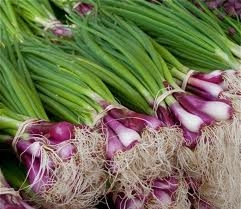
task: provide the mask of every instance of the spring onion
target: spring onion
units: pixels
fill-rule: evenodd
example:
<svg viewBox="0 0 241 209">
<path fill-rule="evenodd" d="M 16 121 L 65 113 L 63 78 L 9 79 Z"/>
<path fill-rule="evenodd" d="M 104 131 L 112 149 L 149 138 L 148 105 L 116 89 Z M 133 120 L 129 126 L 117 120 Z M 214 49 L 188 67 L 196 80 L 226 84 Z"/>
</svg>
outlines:
<svg viewBox="0 0 241 209">
<path fill-rule="evenodd" d="M 31 28 L 32 27 L 35 32 L 42 34 L 40 35 L 44 34 L 44 31 L 49 31 L 53 33 L 54 35 L 68 38 L 72 36 L 72 34 L 71 29 L 62 23 L 56 18 L 48 1 L 47 0 L 39 1 L 40 0 L 35 1 L 27 0 L 28 1 L 22 0 L 17 0 L 19 1 L 12 0 L 7 3 L 11 5 L 14 9 L 13 13 L 17 13 L 17 16 L 19 16 L 25 20 Z M 40 30 L 40 28 L 42 28 L 45 30 Z"/>
<path fill-rule="evenodd" d="M 35 193 L 34 197 L 30 197 L 33 201 L 46 207 L 59 208 L 74 208 L 83 206 L 82 208 L 88 207 L 90 208 L 99 203 L 99 197 L 103 195 L 105 190 L 106 174 L 104 170 L 104 162 L 100 144 L 104 143 L 98 131 L 91 130 L 91 128 L 83 125 L 75 125 L 64 121 L 58 122 L 49 122 L 40 102 L 35 98 L 37 97 L 27 83 L 20 72 L 22 72 L 21 68 L 25 62 L 18 56 L 19 62 L 15 62 L 16 65 L 11 64 L 8 57 L 4 52 L 7 50 L 2 48 L 1 53 L 2 60 L 1 65 L 1 78 L 0 76 L 2 94 L 0 100 L 4 104 L 1 108 L 0 127 L 1 131 L 12 136 L 10 140 L 6 139 L 5 143 L 11 143 L 17 155 L 27 169 L 27 178 L 30 183 L 28 188 Z M 15 50 L 9 42 L 8 48 L 13 50 L 8 52 L 14 55 Z"/>
<path fill-rule="evenodd" d="M 240 192 L 239 184 L 235 183 L 240 180 L 237 174 L 240 170 L 239 153 L 240 140 L 237 136 L 239 132 L 240 116 L 240 101 L 241 97 L 238 93 L 240 90 L 240 84 L 237 71 L 221 71 L 219 70 L 208 73 L 202 73 L 194 70 L 190 77 L 186 77 L 190 69 L 182 64 L 170 53 L 166 49 L 155 43 L 157 49 L 166 61 L 172 65 L 171 73 L 181 87 L 186 80 L 186 90 L 192 94 L 187 95 L 177 92 L 176 97 L 183 107 L 187 108 L 190 111 L 201 112 L 217 121 L 216 125 L 212 124 L 208 125 L 208 129 L 212 127 L 216 130 L 216 134 L 209 138 L 207 135 L 203 140 L 200 140 L 200 148 L 195 150 L 198 163 L 198 172 L 202 172 L 206 173 L 200 176 L 206 177 L 202 180 L 206 186 L 211 185 L 216 181 L 225 186 L 223 188 L 218 186 L 220 201 L 228 202 L 224 204 L 229 204 L 228 201 L 235 203 L 236 194 Z M 209 145 L 206 143 L 208 138 L 210 139 L 213 147 L 214 148 L 204 154 L 203 149 L 208 150 Z M 235 192 L 227 198 L 227 196 L 221 194 L 229 189 L 230 195 L 235 189 Z M 209 190 L 205 195 L 205 190 L 202 191 L 207 199 L 211 196 Z M 213 196 L 210 201 L 214 205 L 218 203 Z M 234 174 L 233 177 L 230 173 Z M 228 173 L 227 170 L 231 170 Z M 219 183 L 214 184 L 219 185 Z"/>
</svg>

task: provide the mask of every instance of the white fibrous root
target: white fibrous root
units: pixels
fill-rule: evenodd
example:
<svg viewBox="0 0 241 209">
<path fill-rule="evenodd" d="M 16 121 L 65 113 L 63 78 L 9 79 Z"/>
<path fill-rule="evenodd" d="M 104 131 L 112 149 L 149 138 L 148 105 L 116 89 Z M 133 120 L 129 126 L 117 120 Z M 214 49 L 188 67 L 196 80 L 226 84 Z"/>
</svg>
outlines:
<svg viewBox="0 0 241 209">
<path fill-rule="evenodd" d="M 30 138 L 40 142 L 40 152 L 33 156 L 31 160 L 32 165 L 29 169 L 28 176 L 29 179 L 32 172 L 35 172 L 35 176 L 31 183 L 30 189 L 37 190 L 36 196 L 32 197 L 34 202 L 41 205 L 45 208 L 62 209 L 80 209 L 93 208 L 100 202 L 100 198 L 105 194 L 107 175 L 105 168 L 105 141 L 103 135 L 98 132 L 87 127 L 83 128 L 75 128 L 74 135 L 76 138 L 64 141 L 58 144 L 50 144 L 46 138 L 38 136 L 39 137 L 33 136 Z M 39 160 L 39 164 L 40 166 L 38 170 L 35 169 L 34 164 L 36 160 Z M 31 145 L 27 148 L 31 150 Z M 68 154 L 70 150 L 71 155 Z M 24 151 L 20 156 L 24 154 Z"/>
<path fill-rule="evenodd" d="M 241 170 L 240 155 L 240 140 L 241 132 L 239 119 L 234 116 L 231 120 L 218 122 L 213 125 L 203 128 L 198 144 L 193 152 L 195 153 L 196 166 L 194 166 L 190 172 L 187 171 L 188 175 L 197 179 L 203 184 L 198 191 L 199 195 L 208 201 L 214 206 L 225 209 L 228 208 L 241 208 L 240 202 L 241 194 L 241 179 L 240 174 Z"/>
<path fill-rule="evenodd" d="M 221 96 L 225 99 L 226 98 L 230 100 L 231 100 L 232 104 L 236 114 L 241 116 L 241 70 L 233 72 L 232 70 L 231 72 L 227 71 L 228 72 L 223 73 L 223 81 L 224 79 L 223 85 L 225 89 Z"/>
<path fill-rule="evenodd" d="M 132 198 L 132 191 L 135 191 L 136 194 L 142 194 L 146 195 L 150 193 L 151 189 L 150 183 L 153 179 L 165 177 L 170 175 L 176 166 L 176 161 L 177 151 L 182 145 L 182 131 L 176 127 L 161 127 L 158 131 L 150 128 L 146 128 L 141 135 L 141 141 L 129 150 L 116 153 L 116 154 L 110 162 L 111 166 L 115 170 L 110 170 L 110 175 L 112 175 L 112 183 L 114 186 L 113 191 L 121 192 L 125 193 L 128 198 Z"/>
<path fill-rule="evenodd" d="M 232 94 L 239 94 L 240 96 L 241 92 L 241 70 L 237 71 L 230 71 L 224 72 L 222 76 L 224 81 L 223 83 L 223 87 L 226 89 L 227 89 L 228 92 Z"/>
<path fill-rule="evenodd" d="M 146 194 L 138 194 L 133 189 L 132 195 L 128 196 L 125 192 L 116 192 L 112 193 L 112 197 L 116 208 L 137 209 L 155 209 L 159 208 L 164 209 L 185 209 L 190 208 L 191 204 L 188 198 L 189 192 L 188 193 L 189 185 L 184 177 L 183 179 L 183 173 L 178 173 L 177 175 L 175 174 L 161 178 L 157 178 L 150 182 L 151 188 L 150 193 Z"/>
</svg>

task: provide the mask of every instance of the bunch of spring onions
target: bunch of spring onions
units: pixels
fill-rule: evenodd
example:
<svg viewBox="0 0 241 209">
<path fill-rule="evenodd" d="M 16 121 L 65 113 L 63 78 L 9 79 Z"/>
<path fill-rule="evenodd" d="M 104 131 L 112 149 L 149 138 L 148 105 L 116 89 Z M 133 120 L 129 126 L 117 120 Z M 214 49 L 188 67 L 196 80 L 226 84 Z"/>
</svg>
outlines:
<svg viewBox="0 0 241 209">
<path fill-rule="evenodd" d="M 225 35 L 221 28 L 213 27 L 213 25 L 206 21 L 197 17 L 193 14 L 192 6 L 195 7 L 193 4 L 185 0 L 169 0 L 165 1 L 161 4 L 148 2 L 144 0 L 123 1 L 105 0 L 100 1 L 96 1 L 99 9 L 103 11 L 107 11 L 114 14 L 117 14 L 129 20 L 133 21 L 143 29 L 155 37 L 157 41 L 165 46 L 175 55 L 193 67 L 194 66 L 203 70 L 227 69 L 231 68 L 238 69 L 240 68 L 240 63 L 241 51 L 240 46 L 229 40 Z M 217 26 L 219 24 L 213 23 Z M 217 33 L 218 30 L 221 33 Z"/>
<path fill-rule="evenodd" d="M 56 18 L 54 12 L 53 12 L 48 0 L 33 0 L 35 1 L 29 0 L 3 0 L 0 5 L 0 9 L 4 12 L 1 15 L 2 21 L 9 30 L 10 34 L 14 35 L 15 34 L 19 36 L 23 30 L 26 34 L 26 30 L 31 34 L 40 34 L 42 35 L 49 31 L 56 36 L 64 37 L 68 38 L 72 36 L 72 33 L 70 27 L 64 24 Z M 22 37 L 18 39 L 22 40 Z"/>
<path fill-rule="evenodd" d="M 152 116 L 134 112 L 118 104 L 105 86 L 92 72 L 101 70 L 104 71 L 104 68 L 84 58 L 68 55 L 60 50 L 50 46 L 46 47 L 43 43 L 39 43 L 40 50 L 34 49 L 38 42 L 33 42 L 33 45 L 27 44 L 23 46 L 22 51 L 28 67 L 31 72 L 31 76 L 35 83 L 44 104 L 50 109 L 55 111 L 58 117 L 68 120 L 67 116 L 72 115 L 75 123 L 82 119 L 84 123 L 88 123 L 104 134 L 103 138 L 106 142 L 106 148 L 102 150 L 106 154 L 107 170 L 111 177 L 109 191 L 116 193 L 123 193 L 125 198 L 131 199 L 135 196 L 149 197 L 153 189 L 153 182 L 172 176 L 175 178 L 177 183 L 175 191 L 158 196 L 157 202 L 164 205 L 177 204 L 176 208 L 185 208 L 187 204 L 186 197 L 188 188 L 183 179 L 179 177 L 178 171 L 173 170 L 173 162 L 177 148 L 181 145 L 179 139 L 181 132 L 177 132 L 176 128 L 166 127 L 163 122 Z M 138 101 L 146 101 L 134 92 L 137 96 L 129 99 Z M 150 207 L 155 203 L 145 200 L 146 207 Z M 113 77 L 119 80 L 124 85 L 129 85 L 117 77 Z M 65 82 L 66 86 L 59 84 L 60 81 Z M 146 110 L 153 111 L 147 106 Z M 173 197 L 173 203 L 165 199 L 171 200 Z M 70 114 L 64 114 L 65 111 Z"/>
<path fill-rule="evenodd" d="M 30 193 L 27 194 L 32 201 L 47 208 L 75 208 L 83 205 L 83 208 L 92 208 L 99 202 L 98 198 L 104 194 L 105 188 L 105 184 L 107 180 L 106 173 L 103 168 L 105 161 L 102 161 L 100 144 L 102 139 L 97 131 L 91 130 L 91 128 L 83 125 L 75 125 L 64 121 L 60 122 L 49 122 L 41 104 L 34 90 L 31 86 L 31 80 L 27 79 L 29 74 L 17 46 L 14 48 L 10 42 L 4 42 L 6 47 L 1 49 L 0 56 L 2 61 L 0 65 L 1 71 L 0 77 L 1 85 L 1 94 L 0 101 L 4 104 L 1 111 L 1 121 L 0 126 L 1 132 L 13 136 L 10 138 L 3 138 L 7 143 L 11 143 L 17 155 L 27 169 L 27 178 L 30 184 L 29 189 Z M 33 192 L 35 195 L 28 195 Z"/>
<path fill-rule="evenodd" d="M 27 170 L 27 177 L 30 184 L 28 187 L 35 195 L 29 195 L 30 190 L 26 193 L 32 201 L 39 205 L 49 208 L 75 208 L 84 205 L 88 208 L 92 208 L 93 204 L 97 204 L 99 200 L 97 198 L 104 194 L 106 177 L 105 172 L 100 173 L 99 170 L 102 171 L 103 163 L 97 156 L 93 156 L 93 152 L 98 153 L 99 144 L 92 142 L 90 136 L 94 136 L 94 132 L 86 127 L 75 126 L 66 122 L 52 123 L 39 120 L 34 120 L 28 117 L 19 115 L 6 109 L 2 110 L 7 113 L 1 117 L 4 119 L 4 125 L 1 126 L 1 130 L 13 136 L 12 138 L 5 141 L 7 143 L 12 143 L 17 154 Z M 10 130 L 16 133 L 9 133 Z M 21 129 L 21 133 L 17 132 Z M 91 150 L 89 147 L 91 143 Z M 21 190 L 21 185 L 17 185 L 19 186 Z"/>
<path fill-rule="evenodd" d="M 161 57 L 162 48 L 158 44 L 154 42 L 137 27 L 114 16 L 111 16 L 99 15 L 97 20 L 94 18 L 87 23 L 79 18 L 74 17 L 74 21 L 76 28 L 75 36 L 77 45 L 74 49 L 80 48 L 79 52 L 91 56 L 107 68 L 105 74 L 110 72 L 114 73 L 133 86 L 135 85 L 133 81 L 139 81 L 139 86 L 135 87 L 146 99 L 150 106 L 155 108 L 157 117 L 169 126 L 180 123 L 184 138 L 179 138 L 184 142 L 185 146 L 178 156 L 178 162 L 181 166 L 188 174 L 197 179 L 204 177 L 201 181 L 208 182 L 204 191 L 200 191 L 205 198 L 210 198 L 210 202 L 216 206 L 221 205 L 239 204 L 236 199 L 239 195 L 234 198 L 233 194 L 239 194 L 239 187 L 236 183 L 240 180 L 237 173 L 240 173 L 239 152 L 240 141 L 238 135 L 239 131 L 239 119 L 235 117 L 231 97 L 218 99 L 222 89 L 214 84 L 209 84 L 197 79 L 188 79 L 188 84 L 191 85 L 191 90 L 183 91 L 178 85 L 180 82 L 172 77 L 176 71 L 168 66 Z M 94 72 L 110 85 L 111 85 L 100 70 L 100 72 Z M 212 196 L 208 195 L 213 187 L 217 193 Z M 230 197 L 225 196 L 224 190 L 229 190 Z M 163 94 L 155 100 L 159 93 Z M 185 147 L 193 148 L 193 152 Z M 215 107 L 216 113 L 213 110 Z"/>
<path fill-rule="evenodd" d="M 225 191 L 229 190 L 230 198 L 233 202 L 239 196 L 240 186 L 235 185 L 239 178 L 235 172 L 240 172 L 239 152 L 240 140 L 239 136 L 240 116 L 240 98 L 241 82 L 236 72 L 234 71 L 222 71 L 218 70 L 210 73 L 203 73 L 196 71 L 190 71 L 190 69 L 183 65 L 165 49 L 159 45 L 155 44 L 160 53 L 163 57 L 172 67 L 171 72 L 176 81 L 182 88 L 191 93 L 191 95 L 185 95 L 181 93 L 178 95 L 180 103 L 185 107 L 189 102 L 200 111 L 208 111 L 212 112 L 214 117 L 219 121 L 217 125 L 224 130 L 219 132 L 219 134 L 225 134 L 223 142 L 220 135 L 211 138 L 212 144 L 215 147 L 213 140 L 217 140 L 220 147 L 216 147 L 216 151 L 208 146 L 203 149 L 211 151 L 206 156 L 201 154 L 202 150 L 197 150 L 197 159 L 199 162 L 198 170 L 202 174 L 204 185 L 212 183 L 216 181 L 216 186 L 223 185 L 223 193 L 219 194 L 219 198 L 225 201 L 227 198 Z M 222 114 L 223 112 L 220 101 L 230 105 L 231 104 L 233 108 L 232 120 L 226 124 L 223 123 L 219 114 L 219 107 Z M 202 191 L 206 197 L 216 199 L 212 197 L 213 191 L 210 191 L 206 194 Z M 209 172 L 208 166 L 209 166 L 213 173 L 211 177 L 205 172 Z M 234 174 L 234 179 L 229 181 L 224 181 L 230 178 L 230 173 Z M 229 167 L 229 172 L 222 170 L 223 166 Z M 208 100 L 209 107 L 205 104 L 204 100 Z M 219 151 L 224 148 L 223 153 Z M 224 183 L 217 183 L 221 180 Z M 224 127 L 228 126 L 229 130 Z"/>
</svg>

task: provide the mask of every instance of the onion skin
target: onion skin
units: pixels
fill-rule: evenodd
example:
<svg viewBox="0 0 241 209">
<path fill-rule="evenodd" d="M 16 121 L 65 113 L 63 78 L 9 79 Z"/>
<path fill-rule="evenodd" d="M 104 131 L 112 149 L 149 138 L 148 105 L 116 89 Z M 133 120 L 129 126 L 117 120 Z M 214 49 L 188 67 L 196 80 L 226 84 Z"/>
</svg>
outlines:
<svg viewBox="0 0 241 209">
<path fill-rule="evenodd" d="M 216 119 L 216 121 L 227 120 L 231 118 L 233 114 L 233 111 L 232 106 L 222 100 L 211 101 L 205 100 L 200 97 L 183 93 L 176 93 L 175 95 L 177 100 L 181 103 L 181 105 L 185 107 L 188 111 L 201 117 L 203 121 L 205 121 L 207 125 L 212 124 Z"/>
<path fill-rule="evenodd" d="M 199 133 L 195 133 L 188 130 L 184 127 L 182 127 L 183 131 L 184 140 L 184 144 L 185 146 L 191 148 L 189 149 L 193 149 L 197 146 L 198 142 L 198 139 L 200 135 Z"/>
<path fill-rule="evenodd" d="M 188 84 L 192 86 L 202 90 L 209 93 L 212 96 L 216 98 L 218 98 L 222 92 L 223 90 L 223 89 L 220 85 L 213 83 L 198 79 L 191 77 L 188 80 Z"/>
<path fill-rule="evenodd" d="M 161 105 L 160 104 L 157 111 L 157 115 L 160 120 L 164 122 L 166 126 L 171 126 L 175 124 L 174 121 L 173 117 L 170 111 L 166 108 Z"/>
<path fill-rule="evenodd" d="M 119 120 L 123 125 L 136 131 L 139 133 L 143 131 L 144 128 L 149 127 L 156 130 L 166 125 L 160 120 L 152 116 L 147 115 L 143 114 L 137 113 L 136 112 L 124 109 L 112 109 L 114 110 L 110 110 L 110 115 L 115 118 Z"/>
<path fill-rule="evenodd" d="M 210 73 L 205 73 L 197 72 L 192 75 L 192 77 L 202 80 L 213 83 L 219 84 L 223 82 L 222 72 L 221 70 L 217 70 L 215 71 L 214 71 Z"/>
<path fill-rule="evenodd" d="M 186 89 L 188 89 L 186 90 L 200 97 L 210 100 L 214 100 L 218 99 L 216 97 L 212 95 L 208 92 L 205 91 L 192 86 L 188 85 Z"/>
<path fill-rule="evenodd" d="M 52 126 L 49 132 L 50 136 L 50 139 L 57 143 L 64 142 L 62 141 L 68 140 L 74 137 L 74 125 L 70 123 L 63 121 L 65 122 L 60 122 Z"/>
<path fill-rule="evenodd" d="M 205 104 L 202 103 L 205 103 L 205 100 L 202 100 L 197 97 L 185 94 L 186 93 L 177 93 L 176 92 L 175 97 L 180 104 L 189 112 L 198 116 L 204 121 L 206 125 L 209 125 L 213 123 L 214 121 L 214 119 L 206 114 L 200 111 L 200 106 Z"/>
<path fill-rule="evenodd" d="M 118 137 L 120 141 L 126 148 L 127 149 L 131 149 L 134 145 L 140 141 L 140 136 L 137 132 L 132 129 L 126 127 L 122 124 L 116 119 L 108 115 L 106 115 L 104 119 L 105 123 L 113 130 Z"/>
<path fill-rule="evenodd" d="M 111 128 L 107 127 L 105 129 L 106 134 L 108 139 L 107 138 L 106 151 L 106 156 L 108 160 L 110 160 L 114 157 L 117 152 L 125 151 L 125 148 L 119 140 L 117 136 L 115 134 Z"/>
<path fill-rule="evenodd" d="M 145 209 L 144 206 L 144 198 L 142 201 L 142 198 L 134 197 L 130 198 L 124 197 L 126 196 L 122 193 L 119 193 L 115 199 L 114 203 L 116 208 L 117 209 Z"/>
<path fill-rule="evenodd" d="M 81 16 L 86 16 L 90 14 L 94 7 L 93 5 L 87 3 L 81 2 L 77 3 L 73 8 L 73 10 L 79 14 Z"/>
<path fill-rule="evenodd" d="M 171 110 L 175 116 L 177 120 L 178 121 L 180 122 L 182 126 L 186 128 L 188 130 L 195 133 L 199 133 L 202 127 L 205 123 L 204 122 L 201 118 L 196 115 L 190 113 L 186 110 L 177 102 L 174 102 L 170 107 Z"/>
<path fill-rule="evenodd" d="M 153 188 L 160 189 L 161 189 L 169 193 L 174 193 L 178 188 L 178 180 L 176 178 L 172 177 L 166 177 L 168 178 L 161 179 L 157 179 L 153 181 Z"/>
<path fill-rule="evenodd" d="M 64 26 L 57 26 L 55 27 L 51 29 L 50 29 L 52 33 L 58 37 L 69 38 L 73 37 L 73 33 L 72 33 L 71 29 Z"/>
</svg>

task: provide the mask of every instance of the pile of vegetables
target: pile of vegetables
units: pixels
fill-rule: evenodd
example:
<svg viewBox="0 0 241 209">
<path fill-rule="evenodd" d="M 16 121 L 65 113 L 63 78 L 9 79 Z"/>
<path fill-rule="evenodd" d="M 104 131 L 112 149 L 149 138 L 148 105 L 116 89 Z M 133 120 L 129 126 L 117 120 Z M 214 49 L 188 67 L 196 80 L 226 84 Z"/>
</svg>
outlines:
<svg viewBox="0 0 241 209">
<path fill-rule="evenodd" d="M 0 145 L 0 207 L 9 209 L 13 208 L 26 209 L 38 208 L 87 209 L 109 208 L 128 209 L 236 209 L 241 207 L 241 77 L 241 54 L 240 3 L 235 1 L 141 0 L 17 0 L 1 0 L 0 5 Z"/>
</svg>

